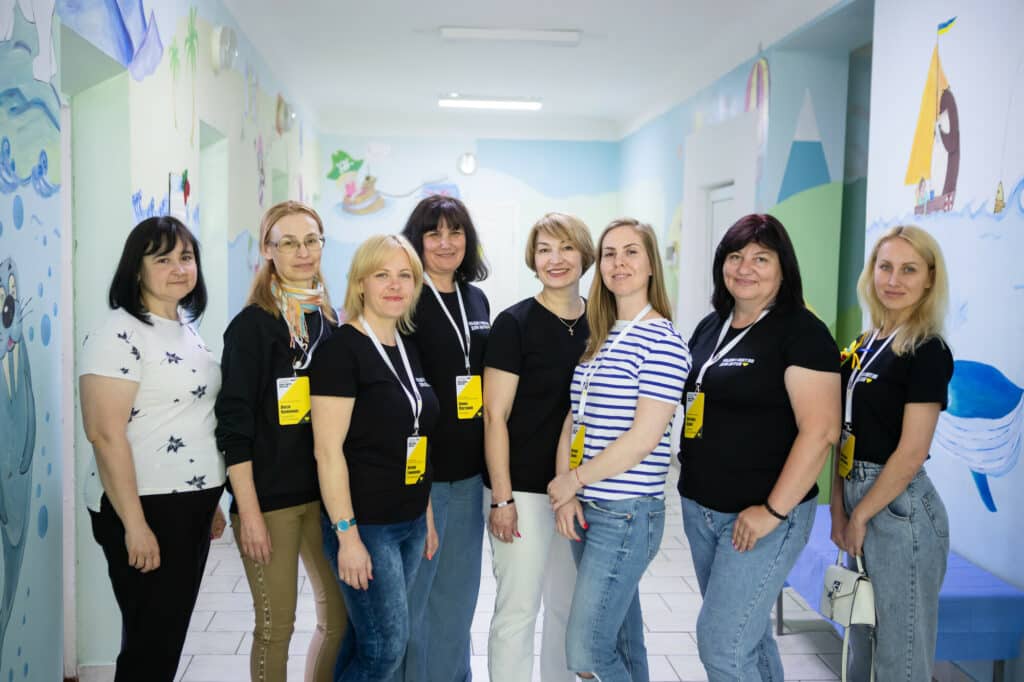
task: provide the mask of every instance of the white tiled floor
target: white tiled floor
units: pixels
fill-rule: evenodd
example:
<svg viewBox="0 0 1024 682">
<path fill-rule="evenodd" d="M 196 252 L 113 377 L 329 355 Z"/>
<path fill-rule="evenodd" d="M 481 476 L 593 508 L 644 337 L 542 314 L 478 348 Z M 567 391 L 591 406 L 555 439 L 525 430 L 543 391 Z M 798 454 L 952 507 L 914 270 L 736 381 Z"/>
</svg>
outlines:
<svg viewBox="0 0 1024 682">
<path fill-rule="evenodd" d="M 251 600 L 237 550 L 229 532 L 212 547 L 202 590 L 190 628 L 177 678 L 183 682 L 243 682 L 248 680 L 248 654 L 253 623 Z M 646 638 L 652 682 L 706 679 L 698 657 L 694 632 L 700 599 L 688 548 L 682 530 L 678 498 L 671 494 L 666 497 L 669 506 L 666 531 L 662 547 L 641 585 L 641 596 L 647 630 Z M 833 630 L 797 596 L 786 589 L 786 635 L 778 638 L 787 680 L 836 680 L 840 643 Z M 487 681 L 486 658 L 487 634 L 496 586 L 491 572 L 489 551 L 484 552 L 480 598 L 472 629 L 472 666 L 475 680 Z M 306 650 L 315 621 L 312 599 L 306 579 L 302 574 L 295 636 L 290 647 L 289 680 L 302 680 Z"/>
</svg>

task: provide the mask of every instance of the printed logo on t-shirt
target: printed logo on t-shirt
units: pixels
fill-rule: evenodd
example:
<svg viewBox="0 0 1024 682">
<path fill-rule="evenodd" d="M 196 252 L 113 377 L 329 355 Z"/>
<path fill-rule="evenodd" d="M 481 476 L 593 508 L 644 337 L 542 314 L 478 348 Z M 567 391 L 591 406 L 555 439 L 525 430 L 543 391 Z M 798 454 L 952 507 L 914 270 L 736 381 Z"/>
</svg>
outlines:
<svg viewBox="0 0 1024 682">
<path fill-rule="evenodd" d="M 474 321 L 469 321 L 469 326 L 471 331 L 484 331 L 489 330 L 491 325 L 488 321 Z"/>
<path fill-rule="evenodd" d="M 879 375 L 875 373 L 863 372 L 858 377 L 858 382 L 869 383 L 874 382 L 872 381 L 877 380 Z"/>
<path fill-rule="evenodd" d="M 719 362 L 719 367 L 746 367 L 755 364 L 755 359 L 751 358 L 725 358 Z"/>
<path fill-rule="evenodd" d="M 422 388 L 431 388 L 431 386 L 425 378 L 421 377 L 416 377 L 416 381 L 418 386 Z"/>
</svg>

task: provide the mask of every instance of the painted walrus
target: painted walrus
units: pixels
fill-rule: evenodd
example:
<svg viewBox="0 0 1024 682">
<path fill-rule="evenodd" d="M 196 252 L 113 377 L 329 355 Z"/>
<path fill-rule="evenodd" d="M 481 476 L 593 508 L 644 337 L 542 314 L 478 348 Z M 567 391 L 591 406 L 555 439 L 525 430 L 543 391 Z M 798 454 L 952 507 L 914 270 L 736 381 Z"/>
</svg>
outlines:
<svg viewBox="0 0 1024 682">
<path fill-rule="evenodd" d="M 0 432 L 3 436 L 0 440 L 0 534 L 2 538 L 3 600 L 0 606 L 0 646 L 2 646 L 11 616 L 26 544 L 30 510 L 31 472 L 36 432 L 35 408 L 29 359 L 23 338 L 23 325 L 28 299 L 19 298 L 18 272 L 12 258 L 0 261 Z"/>
</svg>

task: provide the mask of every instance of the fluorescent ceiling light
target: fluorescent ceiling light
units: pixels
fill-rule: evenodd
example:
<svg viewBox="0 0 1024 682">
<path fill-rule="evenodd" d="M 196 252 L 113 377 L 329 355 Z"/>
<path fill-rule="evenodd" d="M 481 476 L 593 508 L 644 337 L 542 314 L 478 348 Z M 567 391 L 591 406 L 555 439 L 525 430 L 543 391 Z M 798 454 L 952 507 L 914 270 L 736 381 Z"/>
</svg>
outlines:
<svg viewBox="0 0 1024 682">
<path fill-rule="evenodd" d="M 467 40 L 513 42 L 525 42 L 544 43 L 563 46 L 575 46 L 580 43 L 581 32 L 577 30 L 527 29 L 487 28 L 471 27 L 440 27 L 440 34 L 443 40 Z"/>
<path fill-rule="evenodd" d="M 506 98 L 492 98 L 457 96 L 443 96 L 438 99 L 438 107 L 445 108 L 478 109 L 516 111 L 539 111 L 542 107 L 542 102 L 536 99 Z"/>
</svg>

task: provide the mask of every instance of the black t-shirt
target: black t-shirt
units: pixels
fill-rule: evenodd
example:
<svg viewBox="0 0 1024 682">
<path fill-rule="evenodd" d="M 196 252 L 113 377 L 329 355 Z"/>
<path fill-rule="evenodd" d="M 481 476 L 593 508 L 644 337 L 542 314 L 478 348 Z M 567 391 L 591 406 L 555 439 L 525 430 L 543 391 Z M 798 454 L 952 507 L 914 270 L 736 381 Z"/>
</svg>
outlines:
<svg viewBox="0 0 1024 682">
<path fill-rule="evenodd" d="M 798 432 L 794 414 L 784 382 L 785 370 L 791 365 L 819 371 L 839 372 L 839 351 L 827 327 L 805 307 L 791 310 L 774 310 L 754 325 L 742 340 L 718 363 L 707 370 L 702 387 L 705 403 L 702 439 L 682 439 L 680 457 L 682 468 L 679 485 L 680 493 L 706 507 L 725 513 L 737 513 L 750 506 L 765 503 L 779 476 Z M 713 312 L 700 322 L 689 342 L 694 364 L 684 389 L 693 392 L 700 369 L 714 351 L 725 319 Z M 815 484 L 803 499 L 808 501 L 818 493 Z"/>
<path fill-rule="evenodd" d="M 485 366 L 519 375 L 518 386 L 508 421 L 510 470 L 513 491 L 545 493 L 548 484 L 555 475 L 555 455 L 563 423 L 569 409 L 569 389 L 574 369 L 585 348 L 589 332 L 585 315 L 576 322 L 571 335 L 566 327 L 572 320 L 563 321 L 531 297 L 512 306 L 498 315 L 491 330 L 484 362 Z M 490 479 L 484 470 L 484 481 L 490 488 Z"/>
<path fill-rule="evenodd" d="M 884 340 L 875 339 L 873 347 L 860 353 L 862 362 L 871 361 L 866 370 L 860 374 L 853 398 L 853 433 L 855 437 L 854 459 L 884 465 L 898 444 L 902 432 L 904 407 L 908 403 L 939 403 L 943 411 L 947 406 L 948 387 L 954 368 L 952 352 L 940 337 L 932 337 L 917 347 L 912 353 L 897 357 L 889 343 L 874 360 L 869 359 Z M 844 407 L 847 383 L 851 372 L 850 362 L 845 364 L 842 375 Z"/>
<path fill-rule="evenodd" d="M 483 468 L 483 422 L 482 418 L 459 420 L 457 414 L 455 376 L 466 375 L 465 358 L 459 340 L 464 338 L 463 319 L 456 292 L 441 293 L 442 300 L 458 327 L 456 331 L 428 287 L 424 286 L 414 315 L 415 331 L 408 337 L 417 345 L 426 379 L 434 389 L 440 405 L 440 417 L 431 436 L 431 455 L 433 471 L 433 480 L 447 482 L 463 480 L 480 474 Z M 472 374 L 482 375 L 484 353 L 490 328 L 490 309 L 485 295 L 478 287 L 462 282 L 459 286 L 462 294 L 470 329 L 470 370 Z"/>
<path fill-rule="evenodd" d="M 311 395 L 353 397 L 355 401 L 348 432 L 343 447 L 349 473 L 349 485 L 356 520 L 363 525 L 397 523 L 414 519 L 426 510 L 430 488 L 430 440 L 439 412 L 436 395 L 424 377 L 415 343 L 406 343 L 405 347 L 423 402 L 418 433 L 428 437 L 428 466 L 426 476 L 416 485 L 405 485 L 406 455 L 406 439 L 413 434 L 413 413 L 406 394 L 368 337 L 347 323 L 318 348 L 309 372 Z M 408 386 L 408 379 L 397 346 L 383 346 L 403 384 Z"/>
</svg>

